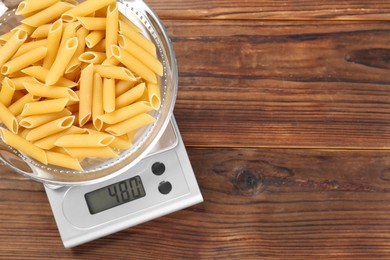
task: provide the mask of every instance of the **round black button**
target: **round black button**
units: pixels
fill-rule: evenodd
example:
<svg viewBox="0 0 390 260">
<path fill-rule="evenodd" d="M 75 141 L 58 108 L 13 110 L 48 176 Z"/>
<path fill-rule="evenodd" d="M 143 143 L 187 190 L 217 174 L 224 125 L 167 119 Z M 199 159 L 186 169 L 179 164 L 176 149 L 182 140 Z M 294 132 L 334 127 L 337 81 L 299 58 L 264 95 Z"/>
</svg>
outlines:
<svg viewBox="0 0 390 260">
<path fill-rule="evenodd" d="M 163 174 L 164 173 L 166 169 L 164 164 L 160 162 L 157 162 L 152 165 L 152 171 L 155 175 L 159 175 L 158 176 Z"/>
<path fill-rule="evenodd" d="M 160 193 L 164 194 L 165 195 L 171 192 L 172 188 L 172 187 L 171 183 L 167 181 L 164 181 L 160 183 L 158 188 Z"/>
</svg>

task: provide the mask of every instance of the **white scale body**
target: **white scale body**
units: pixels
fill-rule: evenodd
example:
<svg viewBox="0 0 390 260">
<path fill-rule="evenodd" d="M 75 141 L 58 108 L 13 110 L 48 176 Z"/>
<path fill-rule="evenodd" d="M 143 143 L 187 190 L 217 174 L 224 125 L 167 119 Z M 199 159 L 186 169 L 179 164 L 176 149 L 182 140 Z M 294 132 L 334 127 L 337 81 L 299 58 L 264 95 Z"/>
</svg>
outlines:
<svg viewBox="0 0 390 260">
<path fill-rule="evenodd" d="M 91 185 L 56 188 L 44 185 L 59 230 L 64 246 L 70 248 L 99 238 L 162 216 L 188 207 L 203 201 L 194 173 L 174 118 L 172 117 L 171 121 L 158 143 L 151 153 L 132 168 L 121 174 L 109 180 Z M 107 197 L 107 193 L 127 184 L 131 188 L 135 199 L 116 206 L 112 205 L 103 201 L 113 201 L 115 196 Z M 103 207 L 113 206 L 104 210 L 94 208 L 91 212 L 101 211 L 93 214 L 89 211 L 92 204 L 101 207 L 101 203 Z M 91 199 L 88 206 L 86 197 Z"/>
</svg>

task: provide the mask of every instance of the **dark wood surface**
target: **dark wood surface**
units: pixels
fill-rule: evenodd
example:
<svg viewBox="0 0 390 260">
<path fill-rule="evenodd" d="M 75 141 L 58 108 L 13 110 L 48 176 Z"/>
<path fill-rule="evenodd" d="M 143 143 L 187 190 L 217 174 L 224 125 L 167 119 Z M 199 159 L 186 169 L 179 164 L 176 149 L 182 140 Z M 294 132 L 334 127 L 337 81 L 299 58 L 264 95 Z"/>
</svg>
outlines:
<svg viewBox="0 0 390 260">
<path fill-rule="evenodd" d="M 161 17 L 172 39 L 177 55 L 179 70 L 179 94 L 175 109 L 175 114 L 205 201 L 201 204 L 189 208 L 72 249 L 64 249 L 42 185 L 31 181 L 0 165 L 0 259 L 41 259 L 45 258 L 68 259 L 148 259 L 199 258 L 273 259 L 290 258 L 298 259 L 329 258 L 390 259 L 390 47 L 390 1 L 314 1 L 243 1 L 217 0 L 213 1 L 149 0 L 149 4 Z"/>
</svg>

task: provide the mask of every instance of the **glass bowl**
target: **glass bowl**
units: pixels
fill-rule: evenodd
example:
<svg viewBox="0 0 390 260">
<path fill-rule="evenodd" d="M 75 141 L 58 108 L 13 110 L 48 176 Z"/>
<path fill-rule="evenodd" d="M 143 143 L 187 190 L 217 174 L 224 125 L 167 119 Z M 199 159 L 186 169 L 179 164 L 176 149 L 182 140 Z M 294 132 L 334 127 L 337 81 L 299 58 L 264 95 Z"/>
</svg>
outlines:
<svg viewBox="0 0 390 260">
<path fill-rule="evenodd" d="M 119 153 L 119 157 L 114 159 L 99 159 L 93 158 L 83 160 L 82 165 L 84 171 L 76 171 L 65 168 L 48 165 L 44 165 L 7 145 L 0 140 L 0 160 L 5 164 L 17 172 L 22 174 L 34 180 L 47 184 L 59 186 L 82 185 L 95 183 L 112 178 L 131 168 L 146 156 L 160 139 L 166 128 L 172 116 L 174 105 L 176 100 L 178 85 L 178 76 L 176 59 L 173 47 L 165 29 L 162 23 L 156 14 L 150 9 L 146 3 L 140 0 L 118 0 L 117 2 L 119 11 L 141 29 L 141 33 L 153 42 L 156 46 L 158 59 L 161 61 L 164 71 L 163 75 L 158 79 L 161 92 L 161 106 L 159 110 L 151 112 L 151 115 L 157 119 L 154 123 L 137 131 L 132 147 Z M 0 20 L 0 34 L 3 34 L 20 24 L 21 17 L 15 15 L 15 10 L 11 10 L 3 15 Z"/>
</svg>

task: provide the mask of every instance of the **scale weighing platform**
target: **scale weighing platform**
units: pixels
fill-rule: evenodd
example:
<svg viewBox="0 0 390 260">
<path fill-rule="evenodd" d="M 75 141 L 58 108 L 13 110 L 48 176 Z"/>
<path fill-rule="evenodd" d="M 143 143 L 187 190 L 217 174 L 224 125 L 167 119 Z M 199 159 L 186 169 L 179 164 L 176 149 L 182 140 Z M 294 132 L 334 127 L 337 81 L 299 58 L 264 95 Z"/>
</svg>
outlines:
<svg viewBox="0 0 390 260">
<path fill-rule="evenodd" d="M 67 249 L 96 239 L 188 207 L 203 201 L 196 179 L 176 123 L 173 116 L 163 135 L 155 147 L 146 157 L 133 167 L 120 175 L 106 181 L 89 185 L 54 188 L 45 185 L 45 189 L 64 245 Z"/>
</svg>

